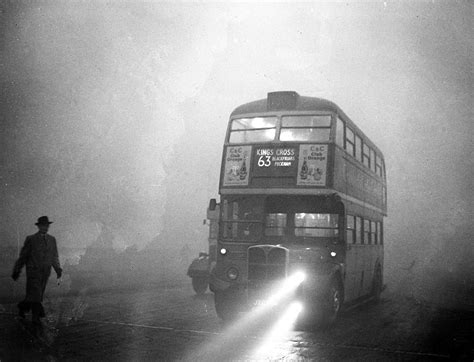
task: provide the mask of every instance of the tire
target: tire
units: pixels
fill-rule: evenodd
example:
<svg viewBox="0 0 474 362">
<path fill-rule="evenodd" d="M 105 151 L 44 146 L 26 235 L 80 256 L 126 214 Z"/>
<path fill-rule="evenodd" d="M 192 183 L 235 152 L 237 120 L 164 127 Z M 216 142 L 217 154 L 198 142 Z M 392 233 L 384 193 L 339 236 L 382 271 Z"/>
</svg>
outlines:
<svg viewBox="0 0 474 362">
<path fill-rule="evenodd" d="M 202 295 L 206 292 L 208 285 L 208 278 L 202 277 L 193 277 L 192 280 L 192 285 L 194 290 L 198 295 Z"/>
<path fill-rule="evenodd" d="M 379 268 L 378 266 L 374 275 L 372 290 L 372 294 L 374 298 L 374 302 L 378 303 L 380 301 L 380 297 L 382 292 L 383 286 L 382 274 L 380 266 Z"/>
</svg>

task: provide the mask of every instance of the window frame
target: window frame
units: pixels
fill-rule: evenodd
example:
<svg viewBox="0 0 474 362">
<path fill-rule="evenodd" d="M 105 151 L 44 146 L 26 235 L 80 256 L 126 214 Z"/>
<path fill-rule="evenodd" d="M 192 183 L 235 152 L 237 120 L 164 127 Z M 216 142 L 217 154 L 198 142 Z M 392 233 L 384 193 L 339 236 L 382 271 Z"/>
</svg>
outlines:
<svg viewBox="0 0 474 362">
<path fill-rule="evenodd" d="M 362 149 L 362 162 L 364 165 L 365 166 L 370 169 L 370 147 L 367 143 L 363 142 Z M 366 152 L 367 150 L 367 154 Z"/>
<path fill-rule="evenodd" d="M 362 162 L 362 149 L 363 139 L 357 134 L 355 134 L 355 157 L 358 161 Z"/>
<path fill-rule="evenodd" d="M 265 213 L 264 215 L 263 228 L 263 235 L 266 236 L 284 236 L 287 234 L 288 228 L 288 214 L 286 213 Z M 269 218 L 271 215 L 275 215 L 276 217 L 275 219 L 277 222 L 275 226 L 269 226 L 268 223 Z M 284 220 L 282 219 L 284 225 L 279 225 L 279 218 L 277 218 L 281 215 L 284 215 Z M 269 230 L 274 230 L 277 232 L 275 233 L 268 233 Z"/>
<path fill-rule="evenodd" d="M 377 234 L 376 230 L 377 226 L 375 221 L 370 220 L 370 230 L 371 240 L 373 245 L 377 245 Z"/>
<path fill-rule="evenodd" d="M 235 118 L 230 121 L 228 134 L 227 141 L 230 144 L 251 143 L 260 142 L 265 143 L 274 141 L 278 136 L 278 126 L 279 120 L 277 116 L 262 116 L 260 117 L 249 117 Z M 242 129 L 238 128 L 234 129 L 233 127 L 235 122 L 239 120 L 248 119 L 255 119 L 260 118 L 264 119 L 266 118 L 270 119 L 274 119 L 274 125 L 267 127 L 243 128 Z M 232 136 L 235 135 L 256 132 L 268 131 L 273 130 L 273 138 L 269 139 L 246 140 L 238 141 L 232 140 Z"/>
<path fill-rule="evenodd" d="M 336 117 L 336 130 L 335 143 L 343 149 L 345 149 L 345 123 L 340 117 Z"/>
<path fill-rule="evenodd" d="M 377 171 L 374 169 L 376 168 L 375 165 L 376 160 L 375 159 L 375 152 L 373 148 L 371 146 L 369 150 L 370 154 L 370 168 L 373 172 Z"/>
<path fill-rule="evenodd" d="M 356 233 L 355 216 L 353 215 L 348 215 L 350 214 L 346 215 L 346 243 L 349 244 L 355 244 L 356 242 L 355 231 Z M 350 234 L 350 241 L 348 237 Z M 349 220 L 351 220 L 351 223 L 349 223 Z"/>
<path fill-rule="evenodd" d="M 330 213 L 308 213 L 301 212 L 297 213 L 293 213 L 293 220 L 294 236 L 299 237 L 320 237 L 339 238 L 339 231 L 340 227 L 339 222 L 339 215 Z M 306 216 L 315 214 L 320 215 L 329 215 L 329 221 L 335 221 L 336 226 L 308 226 L 306 223 L 307 219 Z M 334 235 L 311 235 L 311 231 L 316 231 L 318 230 L 323 230 L 327 232 L 332 231 Z M 297 215 L 305 214 L 303 218 L 304 223 L 303 226 L 297 226 Z M 317 222 L 319 219 L 312 219 Z"/>
<path fill-rule="evenodd" d="M 279 141 L 284 142 L 317 142 L 326 143 L 331 142 L 332 115 L 328 114 L 316 114 L 296 115 L 284 114 L 279 117 L 279 128 L 278 135 L 275 136 Z M 323 130 L 327 132 L 327 136 L 322 139 L 302 138 L 286 139 L 282 139 L 282 135 L 286 130 L 305 130 L 309 131 L 312 130 L 316 131 L 319 130 Z M 317 125 L 313 126 L 307 125 L 302 125 L 300 126 L 296 125 L 288 126 L 284 124 L 286 118 L 297 118 L 299 117 L 327 117 L 329 121 L 327 126 Z"/>
<path fill-rule="evenodd" d="M 383 221 L 379 221 L 377 226 L 377 230 L 379 245 L 384 245 L 383 225 Z"/>
<path fill-rule="evenodd" d="M 369 245 L 371 244 L 371 240 L 370 225 L 370 220 L 365 218 L 363 218 L 363 236 L 364 244 Z"/>
<path fill-rule="evenodd" d="M 378 153 L 377 152 L 375 156 L 376 158 L 375 167 L 375 171 L 378 176 L 383 177 L 382 170 L 382 160 L 381 155 L 380 157 Z"/>
<path fill-rule="evenodd" d="M 362 219 L 361 217 L 356 215 L 355 218 L 355 244 L 358 244 L 363 245 L 362 230 Z"/>
<path fill-rule="evenodd" d="M 347 153 L 354 157 L 355 153 L 355 133 L 351 128 L 346 125 L 345 130 L 345 148 Z M 348 144 L 350 144 L 352 148 L 352 153 L 349 151 L 347 143 Z M 349 135 L 352 134 L 352 140 L 349 139 Z"/>
</svg>

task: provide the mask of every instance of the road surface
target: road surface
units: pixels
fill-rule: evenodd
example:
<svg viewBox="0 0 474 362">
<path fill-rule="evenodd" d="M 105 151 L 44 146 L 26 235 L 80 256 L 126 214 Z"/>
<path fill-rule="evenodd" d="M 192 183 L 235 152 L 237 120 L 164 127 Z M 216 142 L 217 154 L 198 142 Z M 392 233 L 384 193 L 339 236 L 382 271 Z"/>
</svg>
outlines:
<svg viewBox="0 0 474 362">
<path fill-rule="evenodd" d="M 126 361 L 159 360 L 217 361 L 232 360 L 288 360 L 349 361 L 392 360 L 401 361 L 472 360 L 472 331 L 474 312 L 442 308 L 410 298 L 385 291 L 379 304 L 368 304 L 345 312 L 334 326 L 328 329 L 300 330 L 272 329 L 278 322 L 277 317 L 260 321 L 253 317 L 226 324 L 221 323 L 215 313 L 212 293 L 208 292 L 202 296 L 196 296 L 192 290 L 189 279 L 188 283 L 182 281 L 171 287 L 158 287 L 147 290 L 109 290 L 68 294 L 47 297 L 45 304 L 48 315 L 42 331 L 42 339 L 36 340 L 28 335 L 17 320 L 15 303 L 0 304 L 0 361 L 31 360 L 59 361 L 68 360 L 103 360 Z"/>
</svg>

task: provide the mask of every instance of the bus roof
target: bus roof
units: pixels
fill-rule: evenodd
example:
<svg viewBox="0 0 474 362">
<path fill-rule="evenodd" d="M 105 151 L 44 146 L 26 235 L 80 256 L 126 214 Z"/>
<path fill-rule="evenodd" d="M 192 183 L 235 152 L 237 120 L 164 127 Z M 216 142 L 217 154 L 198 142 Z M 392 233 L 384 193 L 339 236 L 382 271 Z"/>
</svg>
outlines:
<svg viewBox="0 0 474 362">
<path fill-rule="evenodd" d="M 296 91 L 279 91 L 277 92 L 269 92 L 267 98 L 243 104 L 234 109 L 230 116 L 231 119 L 243 115 L 263 113 L 269 113 L 283 111 L 326 111 L 335 113 L 346 122 L 349 126 L 366 140 L 368 144 L 376 150 L 383 157 L 382 152 L 342 110 L 342 109 L 333 102 L 326 99 L 314 97 L 300 96 Z"/>
<path fill-rule="evenodd" d="M 301 96 L 297 93 L 292 91 L 283 91 L 279 92 L 269 92 L 267 98 L 244 104 L 238 107 L 231 113 L 231 117 L 242 114 L 259 113 L 285 110 L 304 111 L 319 111 L 324 110 L 333 112 L 337 112 L 339 109 L 336 104 L 328 100 L 320 98 Z"/>
</svg>

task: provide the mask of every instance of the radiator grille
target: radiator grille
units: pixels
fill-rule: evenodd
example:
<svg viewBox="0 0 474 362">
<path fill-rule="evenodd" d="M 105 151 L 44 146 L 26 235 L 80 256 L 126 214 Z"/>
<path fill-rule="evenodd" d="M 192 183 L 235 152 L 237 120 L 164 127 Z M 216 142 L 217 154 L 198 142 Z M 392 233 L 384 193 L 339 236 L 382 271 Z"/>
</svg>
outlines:
<svg viewBox="0 0 474 362">
<path fill-rule="evenodd" d="M 259 282 L 270 281 L 286 277 L 288 265 L 288 249 L 278 246 L 261 245 L 263 246 L 253 246 L 248 249 L 248 276 L 249 282 L 252 281 Z"/>
</svg>

